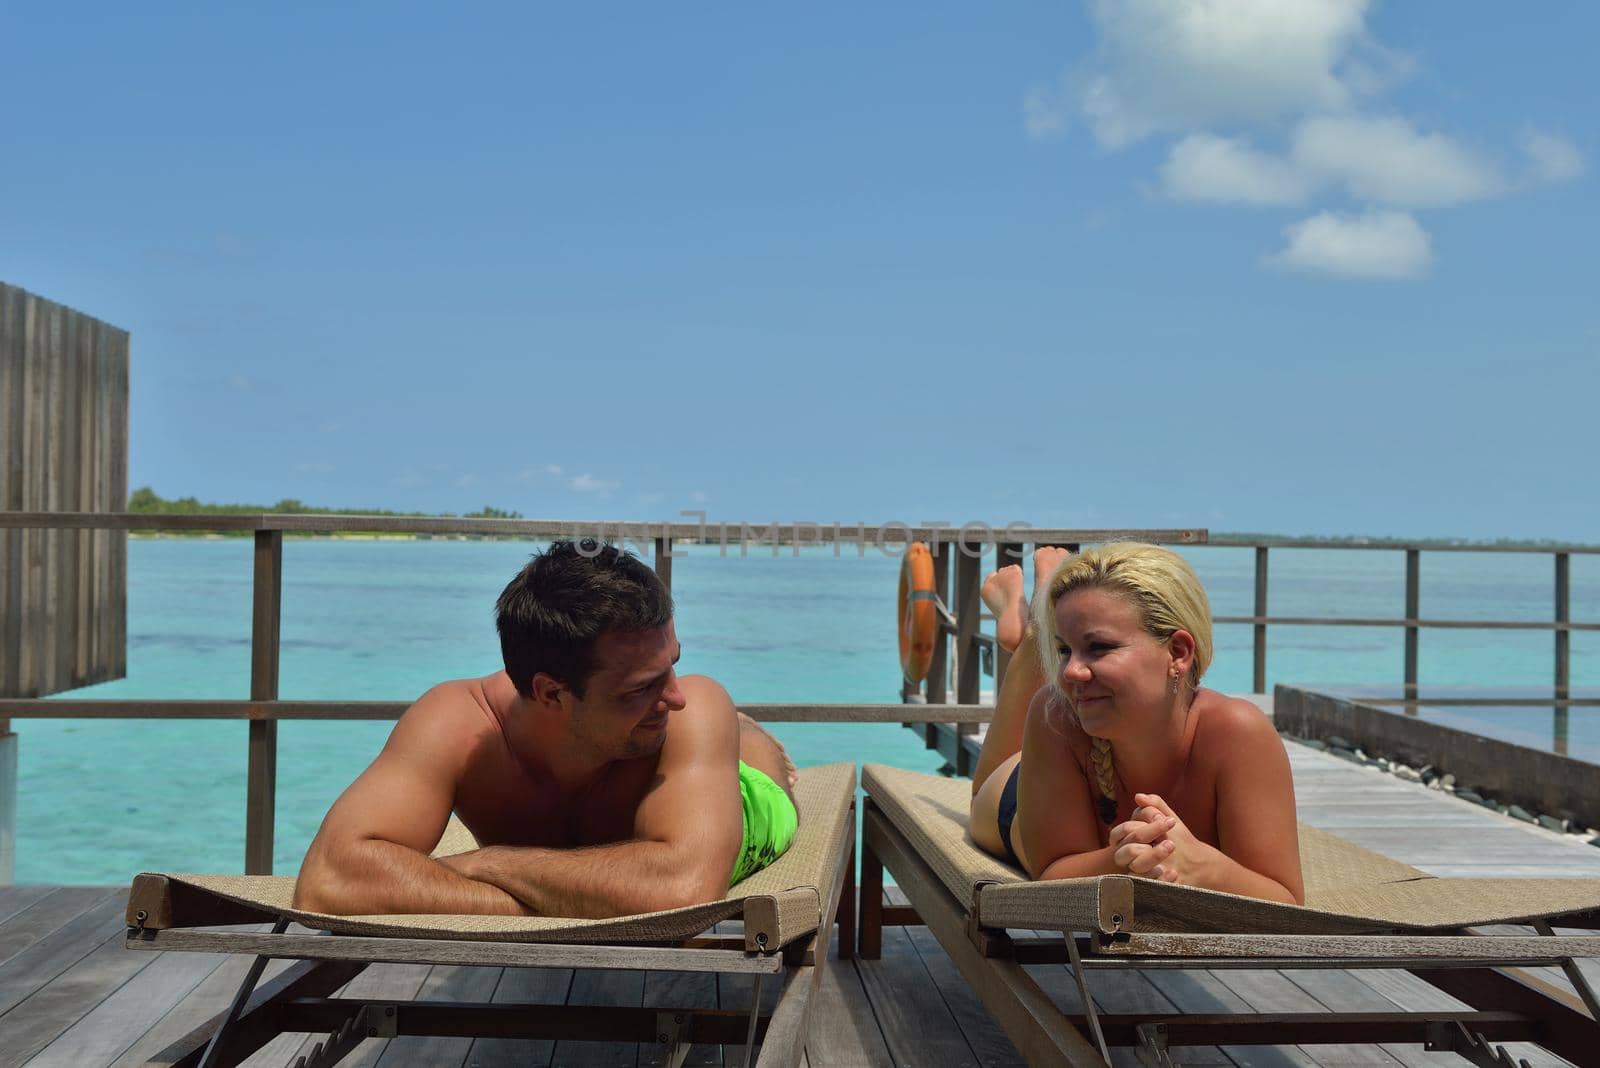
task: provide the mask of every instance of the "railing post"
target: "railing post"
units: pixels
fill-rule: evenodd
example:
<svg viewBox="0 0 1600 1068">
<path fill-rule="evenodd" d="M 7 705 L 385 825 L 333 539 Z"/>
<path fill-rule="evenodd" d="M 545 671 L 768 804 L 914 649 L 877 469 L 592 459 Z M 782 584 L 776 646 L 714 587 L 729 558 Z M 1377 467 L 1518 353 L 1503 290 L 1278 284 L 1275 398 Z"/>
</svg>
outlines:
<svg viewBox="0 0 1600 1068">
<path fill-rule="evenodd" d="M 1420 552 L 1417 548 L 1406 549 L 1406 580 L 1404 617 L 1406 621 L 1404 644 L 1404 697 L 1416 698 L 1418 689 L 1418 646 L 1419 628 L 1417 623 L 1420 613 Z M 1415 707 L 1406 707 L 1406 713 L 1412 715 L 1417 715 Z"/>
<path fill-rule="evenodd" d="M 18 790 L 18 737 L 10 728 L 10 719 L 0 718 L 0 887 L 11 886 L 15 878 L 15 839 Z"/>
<path fill-rule="evenodd" d="M 1560 626 L 1570 622 L 1570 554 L 1558 551 L 1555 555 L 1555 622 L 1558 628 L 1554 632 L 1554 696 L 1558 701 L 1569 698 L 1570 673 L 1570 632 Z M 1553 748 L 1556 753 L 1564 755 L 1568 753 L 1569 712 L 1565 705 L 1556 705 L 1553 709 Z"/>
<path fill-rule="evenodd" d="M 1258 545 L 1255 550 L 1255 569 L 1254 616 L 1259 620 L 1268 616 L 1268 546 Z M 1253 628 L 1253 694 L 1266 693 L 1266 649 L 1267 625 L 1258 621 Z"/>
<path fill-rule="evenodd" d="M 980 698 L 981 686 L 981 664 L 978 641 L 981 571 L 981 556 L 970 551 L 963 541 L 954 544 L 956 568 L 955 614 L 956 618 L 956 646 L 958 653 L 957 704 L 977 704 Z M 965 747 L 960 741 L 962 735 L 976 732 L 972 724 L 959 724 L 953 727 L 957 742 L 955 772 L 958 776 L 969 775 L 971 771 Z"/>
<path fill-rule="evenodd" d="M 272 701 L 278 698 L 281 606 L 282 531 L 258 529 L 255 533 L 250 696 L 252 701 Z M 262 875 L 273 872 L 277 723 L 274 719 L 256 719 L 249 722 L 249 745 L 246 814 L 245 874 Z"/>
<path fill-rule="evenodd" d="M 655 538 L 654 545 L 654 568 L 655 572 L 670 594 L 672 585 L 672 539 L 669 535 Z"/>
<path fill-rule="evenodd" d="M 926 683 L 926 701 L 930 704 L 944 704 L 947 700 L 948 656 L 949 639 L 941 620 L 938 625 Z M 949 605 L 949 564 L 950 544 L 934 540 L 929 544 L 933 554 L 934 590 L 941 603 Z M 934 738 L 935 727 L 930 723 L 925 730 L 930 741 Z"/>
</svg>

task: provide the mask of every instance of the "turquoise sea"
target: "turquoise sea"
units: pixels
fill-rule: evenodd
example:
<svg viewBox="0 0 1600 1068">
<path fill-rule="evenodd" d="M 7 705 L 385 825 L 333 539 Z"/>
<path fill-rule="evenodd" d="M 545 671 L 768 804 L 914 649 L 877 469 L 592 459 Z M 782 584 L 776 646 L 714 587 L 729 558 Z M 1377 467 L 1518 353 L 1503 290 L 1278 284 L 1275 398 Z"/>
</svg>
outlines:
<svg viewBox="0 0 1600 1068">
<path fill-rule="evenodd" d="M 241 722 L 88 721 L 18 720 L 20 778 L 16 866 L 18 882 L 121 883 L 140 870 L 238 870 L 242 863 L 247 727 Z M 441 679 L 489 673 L 499 665 L 491 608 L 497 592 L 534 548 L 525 542 L 288 540 L 284 548 L 281 695 L 289 699 L 410 700 Z M 891 702 L 899 694 L 893 611 L 899 559 L 846 544 L 793 549 L 690 547 L 673 564 L 683 671 L 711 674 L 747 702 Z M 128 677 L 58 698 L 243 698 L 248 696 L 251 550 L 248 539 L 138 539 L 129 544 Z M 276 870 L 293 873 L 327 806 L 382 746 L 387 723 L 285 723 L 279 734 Z M 1287 615 L 1397 618 L 1403 614 L 1404 555 L 1386 551 L 1273 550 L 1270 612 Z M 1437 618 L 1551 619 L 1554 565 L 1545 554 L 1423 553 L 1422 616 Z M 1269 630 L 1268 683 L 1398 687 L 1403 673 L 1400 629 L 1280 626 Z M 1423 631 L 1419 663 L 1423 687 L 1462 690 L 1547 688 L 1554 663 L 1551 632 Z M 776 731 L 801 765 L 839 760 L 882 762 L 931 771 L 940 762 L 899 726 L 777 725 Z M 1185 549 L 1208 586 L 1217 615 L 1248 615 L 1253 599 L 1253 553 L 1247 549 Z M 1231 693 L 1251 689 L 1251 627 L 1221 626 L 1208 684 Z M 1549 709 L 1451 710 L 1455 718 L 1547 739 Z M 1600 556 L 1572 557 L 1572 616 L 1577 621 L 1600 620 Z M 1590 692 L 1600 686 L 1600 632 L 1572 635 L 1572 686 Z M 1572 749 L 1600 752 L 1600 708 L 1571 710 Z"/>
</svg>

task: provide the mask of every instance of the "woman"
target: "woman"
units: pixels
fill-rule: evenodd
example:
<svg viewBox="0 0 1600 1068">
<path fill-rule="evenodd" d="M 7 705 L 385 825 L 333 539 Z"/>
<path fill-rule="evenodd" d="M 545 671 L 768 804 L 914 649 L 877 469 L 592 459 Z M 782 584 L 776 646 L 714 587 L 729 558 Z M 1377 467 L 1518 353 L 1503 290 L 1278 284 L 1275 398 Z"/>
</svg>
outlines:
<svg viewBox="0 0 1600 1068">
<path fill-rule="evenodd" d="M 971 832 L 977 844 L 1042 879 L 1125 873 L 1289 903 L 1303 904 L 1293 789 L 1286 753 L 1272 725 L 1253 704 L 1198 687 L 1213 652 L 1209 605 L 1199 580 L 1182 557 L 1158 546 L 1114 542 L 1070 557 L 1063 549 L 1042 549 L 1035 554 L 1036 588 L 1030 620 L 1019 567 L 1005 567 L 986 580 L 982 596 L 997 618 L 997 639 L 1013 652 L 973 781 Z"/>
</svg>

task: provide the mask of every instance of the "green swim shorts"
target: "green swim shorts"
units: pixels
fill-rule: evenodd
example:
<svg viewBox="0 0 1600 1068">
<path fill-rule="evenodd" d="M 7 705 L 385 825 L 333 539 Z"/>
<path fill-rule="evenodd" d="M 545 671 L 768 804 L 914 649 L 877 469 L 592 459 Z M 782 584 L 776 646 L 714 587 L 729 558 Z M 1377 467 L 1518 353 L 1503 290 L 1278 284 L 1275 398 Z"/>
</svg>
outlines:
<svg viewBox="0 0 1600 1068">
<path fill-rule="evenodd" d="M 797 811 L 789 795 L 765 773 L 740 761 L 738 774 L 743 812 L 743 833 L 740 849 L 730 880 L 730 887 L 772 863 L 788 849 L 796 831 L 798 819 Z"/>
</svg>

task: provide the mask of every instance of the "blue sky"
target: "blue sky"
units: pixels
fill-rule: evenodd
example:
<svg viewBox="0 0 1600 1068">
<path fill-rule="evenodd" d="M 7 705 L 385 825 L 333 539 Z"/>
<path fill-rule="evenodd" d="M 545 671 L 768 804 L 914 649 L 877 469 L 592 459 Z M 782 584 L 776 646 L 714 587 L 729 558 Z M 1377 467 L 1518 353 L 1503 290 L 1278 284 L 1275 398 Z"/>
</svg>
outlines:
<svg viewBox="0 0 1600 1068">
<path fill-rule="evenodd" d="M 1595 299 L 1598 7 L 1342 0 L 1129 0 L 1125 3 L 832 5 L 761 11 L 750 5 L 474 6 L 469 14 L 385 4 L 257 8 L 34 5 L 8 15 L 0 91 L 0 278 L 132 331 L 131 481 L 171 496 L 463 512 L 489 503 L 540 518 L 674 519 L 688 508 L 733 521 L 1026 521 L 1043 525 L 1210 526 L 1213 530 L 1600 539 L 1592 412 L 1600 392 L 1600 302 Z"/>
</svg>

